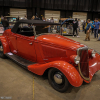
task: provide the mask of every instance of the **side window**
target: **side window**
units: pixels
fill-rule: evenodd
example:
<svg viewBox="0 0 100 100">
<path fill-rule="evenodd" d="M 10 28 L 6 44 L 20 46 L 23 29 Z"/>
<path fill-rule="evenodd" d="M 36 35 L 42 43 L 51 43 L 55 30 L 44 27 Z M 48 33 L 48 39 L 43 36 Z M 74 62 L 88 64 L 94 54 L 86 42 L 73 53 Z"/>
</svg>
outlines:
<svg viewBox="0 0 100 100">
<path fill-rule="evenodd" d="M 21 23 L 18 28 L 17 30 L 17 34 L 23 35 L 26 36 L 34 36 L 34 34 L 32 26 L 26 23 Z"/>
<path fill-rule="evenodd" d="M 39 26 L 39 25 L 35 27 L 35 30 L 37 35 L 42 34 L 55 33 L 60 33 L 60 25 L 43 25 Z"/>
</svg>

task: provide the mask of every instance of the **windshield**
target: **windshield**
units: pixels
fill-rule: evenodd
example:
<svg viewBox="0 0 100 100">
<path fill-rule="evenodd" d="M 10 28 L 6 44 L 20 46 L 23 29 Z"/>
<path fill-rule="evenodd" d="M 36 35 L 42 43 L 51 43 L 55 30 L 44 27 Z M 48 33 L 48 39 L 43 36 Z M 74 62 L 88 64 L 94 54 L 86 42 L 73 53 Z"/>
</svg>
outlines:
<svg viewBox="0 0 100 100">
<path fill-rule="evenodd" d="M 37 36 L 45 34 L 60 34 L 60 25 L 43 25 L 39 26 L 35 26 L 36 37 Z"/>
</svg>

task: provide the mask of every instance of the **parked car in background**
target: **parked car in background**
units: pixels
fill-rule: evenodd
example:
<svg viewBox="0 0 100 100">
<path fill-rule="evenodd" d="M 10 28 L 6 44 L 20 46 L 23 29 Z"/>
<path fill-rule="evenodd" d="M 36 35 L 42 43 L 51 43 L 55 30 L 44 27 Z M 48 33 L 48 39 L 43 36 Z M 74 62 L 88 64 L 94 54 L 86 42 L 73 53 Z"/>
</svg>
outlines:
<svg viewBox="0 0 100 100">
<path fill-rule="evenodd" d="M 61 35 L 62 34 L 57 31 L 57 26 L 61 26 L 62 25 L 58 23 L 54 23 L 38 20 L 21 20 L 17 22 L 16 22 L 13 28 L 11 29 L 6 30 L 0 38 L 0 56 L 1 58 L 5 58 L 6 56 L 14 61 L 26 69 L 38 75 L 47 75 L 48 77 L 49 82 L 54 89 L 60 92 L 66 92 L 69 86 L 69 82 L 72 86 L 77 87 L 78 87 L 82 85 L 83 81 L 87 83 L 90 83 L 94 74 L 99 70 L 100 70 L 100 55 L 93 50 L 94 49 L 89 49 L 87 46 L 75 41 L 65 37 Z M 54 32 L 51 31 L 51 26 L 53 26 L 56 31 Z M 48 30 L 50 30 L 49 32 L 48 34 Z"/>
<path fill-rule="evenodd" d="M 67 19 L 63 21 L 62 20 L 61 26 L 62 24 L 62 35 L 73 35 L 73 23 L 74 19 L 70 18 Z"/>
</svg>

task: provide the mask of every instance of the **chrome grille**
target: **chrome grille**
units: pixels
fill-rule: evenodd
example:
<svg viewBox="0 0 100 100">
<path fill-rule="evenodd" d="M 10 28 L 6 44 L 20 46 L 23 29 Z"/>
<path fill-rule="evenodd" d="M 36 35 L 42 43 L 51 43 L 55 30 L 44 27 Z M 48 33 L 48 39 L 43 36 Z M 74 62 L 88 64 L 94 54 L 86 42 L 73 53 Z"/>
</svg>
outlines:
<svg viewBox="0 0 100 100">
<path fill-rule="evenodd" d="M 85 80 L 89 80 L 89 62 L 88 49 L 87 47 L 81 47 L 83 48 L 79 48 L 77 51 L 77 53 L 80 57 L 80 64 L 78 65 L 79 67 L 79 71 L 81 75 Z"/>
</svg>

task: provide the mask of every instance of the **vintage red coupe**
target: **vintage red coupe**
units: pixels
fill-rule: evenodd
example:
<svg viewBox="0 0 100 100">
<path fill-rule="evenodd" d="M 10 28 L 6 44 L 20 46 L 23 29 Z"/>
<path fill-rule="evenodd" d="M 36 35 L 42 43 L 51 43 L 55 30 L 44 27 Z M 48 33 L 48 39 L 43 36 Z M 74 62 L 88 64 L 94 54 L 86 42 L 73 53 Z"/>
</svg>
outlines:
<svg viewBox="0 0 100 100">
<path fill-rule="evenodd" d="M 60 33 L 61 28 L 59 27 L 62 26 L 58 23 L 52 23 L 39 20 L 21 20 L 17 22 L 16 22 L 13 28 L 11 29 L 6 30 L 0 38 L 0 56 L 1 58 L 5 58 L 6 56 L 19 64 L 23 67 L 34 73 L 38 75 L 43 75 L 46 73 L 48 73 L 48 78 L 49 82 L 53 88 L 60 92 L 64 92 L 68 89 L 69 83 L 73 86 L 78 87 L 82 85 L 83 81 L 87 82 L 85 83 L 90 83 L 94 74 L 99 70 L 100 70 L 100 55 L 93 50 L 88 48 L 86 45 L 81 44 L 78 42 L 72 40 L 61 35 Z"/>
</svg>

